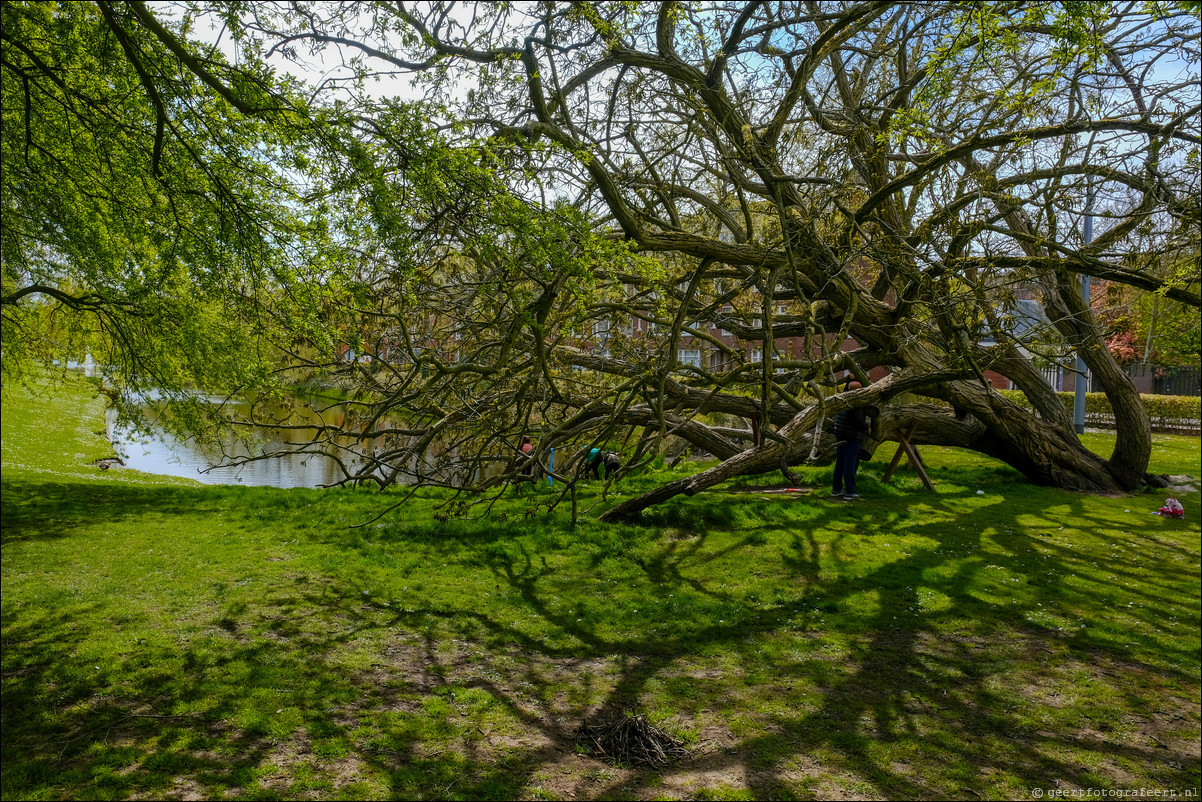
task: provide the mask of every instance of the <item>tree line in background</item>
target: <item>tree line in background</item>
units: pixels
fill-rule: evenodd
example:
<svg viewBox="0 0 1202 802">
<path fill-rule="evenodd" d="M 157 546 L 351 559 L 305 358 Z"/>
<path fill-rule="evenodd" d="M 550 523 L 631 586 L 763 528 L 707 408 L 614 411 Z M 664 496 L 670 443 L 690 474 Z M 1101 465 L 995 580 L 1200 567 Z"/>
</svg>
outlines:
<svg viewBox="0 0 1202 802">
<path fill-rule="evenodd" d="M 154 387 L 171 397 L 179 426 L 197 429 L 213 411 L 188 391 L 197 387 L 270 396 L 315 377 L 350 394 L 350 412 L 318 433 L 374 443 L 367 462 L 347 469 L 347 480 L 503 487 L 521 476 L 520 437 L 536 433 L 535 462 L 603 443 L 620 449 L 636 467 L 677 441 L 718 458 L 719 465 L 608 510 L 609 520 L 740 475 L 796 466 L 824 451 L 833 414 L 853 406 L 877 407 L 886 431 L 918 422 L 918 441 L 965 447 L 1002 459 L 1036 482 L 1089 491 L 1132 490 L 1145 481 L 1151 446 L 1148 417 L 1121 365 L 1154 352 L 1197 354 L 1199 295 L 1199 14 L 1191 3 L 813 2 L 535 3 L 2 3 L 3 370 L 91 351 L 128 392 Z M 1117 444 L 1109 456 L 1090 453 L 1037 365 L 1052 349 L 1079 352 L 1116 415 Z M 1035 333 L 1014 326 L 1017 301 L 1036 300 L 1050 324 Z M 1004 375 L 1028 402 L 1020 405 L 994 390 L 985 373 Z M 454 478 L 428 467 L 434 451 L 468 469 Z M 1081 276 L 1092 277 L 1108 304 L 1082 299 Z M 849 375 L 865 387 L 839 391 Z"/>
</svg>

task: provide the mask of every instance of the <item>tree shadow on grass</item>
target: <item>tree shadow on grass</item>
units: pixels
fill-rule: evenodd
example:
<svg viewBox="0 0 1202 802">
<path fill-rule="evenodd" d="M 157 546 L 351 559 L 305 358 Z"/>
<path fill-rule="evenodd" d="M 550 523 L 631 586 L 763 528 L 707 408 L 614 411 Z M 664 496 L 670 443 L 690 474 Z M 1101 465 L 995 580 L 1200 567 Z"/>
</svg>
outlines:
<svg viewBox="0 0 1202 802">
<path fill-rule="evenodd" d="M 507 799 L 535 795 L 611 798 L 691 793 L 724 775 L 759 798 L 859 794 L 911 798 L 1003 794 L 1060 783 L 1096 788 L 1100 777 L 1115 787 L 1131 765 L 1166 788 L 1196 784 L 1198 761 L 1178 737 L 1113 716 L 1155 718 L 1170 699 L 1186 699 L 1186 728 L 1197 732 L 1197 656 L 1187 643 L 1126 646 L 1104 619 L 1121 602 L 1142 598 L 1148 608 L 1124 613 L 1147 625 L 1174 602 L 1173 593 L 1139 585 L 1146 577 L 1127 551 L 1090 549 L 1051 537 L 1055 522 L 1009 512 L 1003 498 L 997 504 L 935 524 L 907 517 L 901 507 L 820 506 L 802 527 L 777 522 L 734 534 L 706 514 L 683 519 L 699 529 L 679 538 L 650 539 L 637 529 L 580 527 L 570 539 L 523 537 L 520 524 L 479 529 L 446 527 L 432 546 L 429 531 L 412 527 L 387 535 L 399 544 L 458 557 L 515 598 L 504 617 L 468 594 L 422 603 L 419 595 L 365 599 L 333 578 L 309 577 L 267 587 L 252 606 L 213 610 L 211 628 L 174 645 L 155 641 L 90 674 L 85 634 L 72 625 L 95 611 L 4 608 L 4 781 L 6 797 L 51 787 L 59 796 L 224 794 L 260 798 L 308 795 Z M 575 728 L 597 709 L 646 709 L 699 739 L 700 754 L 666 770 L 615 769 L 590 782 L 576 766 L 601 766 L 575 755 Z M 723 587 L 724 571 L 737 559 L 772 567 L 790 580 L 759 600 Z M 216 503 L 174 488 L 132 492 L 113 508 L 134 515 L 184 503 Z M 346 528 L 320 528 L 307 535 L 340 551 L 370 556 L 377 544 Z M 578 563 L 596 571 L 610 566 L 630 585 L 625 597 L 558 558 L 585 551 Z M 913 541 L 907 551 L 886 551 L 888 541 L 903 535 L 872 524 L 870 517 L 889 520 Z M 14 531 L 33 537 L 40 509 L 34 504 L 17 515 Z M 63 514 L 62 538 L 85 521 L 85 506 Z M 1065 495 L 1067 514 L 1086 516 L 1081 499 Z M 46 493 L 44 515 L 70 487 Z M 1082 572 L 1109 580 L 1055 581 Z M 257 512 L 231 511 L 252 526 Z M 924 500 L 942 510 L 951 499 Z M 1074 609 L 1090 620 L 1071 624 Z M 1055 699 L 1086 693 L 1095 699 Z"/>
<path fill-rule="evenodd" d="M 120 484 L 12 481 L 4 480 L 1 487 L 3 502 L 3 525 L 0 529 L 0 544 L 7 546 L 12 543 L 67 537 L 80 527 L 113 522 L 150 513 L 183 515 L 214 504 L 214 492 L 206 488 L 126 485 Z"/>
<path fill-rule="evenodd" d="M 790 628 L 801 611 L 811 602 L 831 612 L 853 606 L 855 596 L 876 594 L 877 612 L 845 621 L 842 632 L 852 651 L 843 661 L 851 672 L 830 671 L 810 660 L 771 666 L 765 691 L 775 692 L 789 682 L 821 688 L 819 703 L 800 703 L 796 711 L 760 715 L 765 734 L 731 739 L 726 755 L 708 754 L 694 765 L 746 778 L 756 798 L 793 794 L 805 786 L 797 757 L 819 753 L 825 765 L 817 778 L 827 785 L 842 776 L 863 777 L 878 793 L 907 798 L 938 798 L 952 789 L 978 795 L 993 793 L 993 788 L 1046 787 L 1057 781 L 1089 788 L 1105 776 L 1122 777 L 1124 765 L 1156 766 L 1148 773 L 1169 787 L 1186 787 L 1197 771 L 1197 759 L 1178 741 L 1171 746 L 1105 734 L 1116 727 L 1107 705 L 1137 712 L 1146 709 L 1145 693 L 1159 694 L 1179 683 L 1196 694 L 1196 676 L 1187 668 L 1167 669 L 1163 660 L 1149 662 L 1095 631 L 1068 632 L 1032 617 L 1041 608 L 1091 609 L 1098 603 L 1096 587 L 1026 580 L 1023 600 L 997 598 L 1001 585 L 981 591 L 979 577 L 992 560 L 1012 562 L 1011 570 L 1032 580 L 1070 572 L 1081 553 L 1071 547 L 1047 547 L 1046 538 L 1024 533 L 1032 525 L 991 507 L 961 518 L 960 533 L 950 538 L 943 527 L 930 535 L 940 545 L 890 562 L 863 576 L 824 578 L 822 568 L 840 543 L 815 537 L 845 512 L 833 510 L 796 537 L 792 567 L 803 581 L 803 596 L 777 605 L 759 604 L 754 615 L 728 626 L 683 620 L 654 636 L 617 640 L 602 636 L 550 601 L 541 584 L 554 572 L 538 568 L 529 554 L 511 561 L 492 551 L 490 566 L 540 617 L 579 642 L 580 655 L 622 654 L 603 699 L 574 708 L 566 718 L 577 723 L 596 707 L 633 707 L 664 691 L 655 688 L 696 658 L 697 644 L 730 652 L 743 664 L 757 659 L 747 644 Z M 731 597 L 695 575 L 721 555 L 759 542 L 745 537 L 733 547 L 707 551 L 703 534 L 687 547 L 667 542 L 652 558 L 630 557 L 659 592 L 693 590 L 726 603 Z M 1099 700 L 1040 727 L 1038 715 L 1045 692 L 1073 695 L 1076 681 L 1092 683 L 1106 676 L 1114 679 Z M 515 702 L 514 684 L 475 681 L 514 710 L 561 751 L 571 747 L 571 730 L 551 723 L 550 707 L 537 714 Z M 687 719 L 702 720 L 722 691 L 700 692 L 694 687 L 674 701 Z M 562 647 L 522 640 L 530 665 L 568 659 Z M 880 760 L 878 744 L 903 742 L 905 760 Z M 1187 647 L 1160 655 L 1188 666 L 1198 662 Z M 657 784 L 658 773 L 643 772 L 633 781 L 648 790 Z M 985 534 L 1005 542 L 1004 553 L 988 555 Z M 1120 559 L 1103 567 L 1121 580 L 1126 563 Z M 477 623 L 500 634 L 506 627 L 481 618 Z M 1084 515 L 1083 504 L 1069 499 L 1074 514 Z M 451 674 L 472 685 L 470 670 Z M 968 621 L 960 634 L 947 622 Z M 463 621 L 466 616 L 447 613 L 447 620 Z M 526 685 L 539 684 L 533 668 Z M 763 694 L 750 705 L 767 705 Z M 913 533 L 925 537 L 921 523 Z"/>
<path fill-rule="evenodd" d="M 492 568 L 542 618 L 579 641 L 582 654 L 622 653 L 626 657 L 601 707 L 635 706 L 702 643 L 754 660 L 745 642 L 788 628 L 809 603 L 831 612 L 852 604 L 854 595 L 876 594 L 878 612 L 843 624 L 853 652 L 845 662 L 857 668 L 851 675 L 837 675 L 806 663 L 772 666 L 772 670 L 797 682 L 824 686 L 822 703 L 804 714 L 775 716 L 767 734 L 735 744 L 733 757 L 703 760 L 709 769 L 726 764 L 750 781 L 756 796 L 776 796 L 796 782 L 795 757 L 821 750 L 829 764 L 823 773 L 858 775 L 889 796 L 932 797 L 956 786 L 970 793 L 989 793 L 994 784 L 1040 788 L 1056 780 L 1086 787 L 1124 763 L 1163 766 L 1150 772 L 1171 787 L 1184 787 L 1197 771 L 1197 758 L 1180 746 L 1132 744 L 1130 738 L 1107 739 L 1107 705 L 1116 701 L 1136 714 L 1147 706 L 1122 680 L 1130 677 L 1138 687 L 1182 685 L 1196 695 L 1196 677 L 1187 670 L 1166 670 L 1163 658 L 1187 667 L 1198 662 L 1187 643 L 1150 663 L 1106 636 L 1104 626 L 1070 631 L 1037 618 L 1044 609 L 1088 610 L 1106 616 L 1104 591 L 1085 581 L 1079 587 L 1053 578 L 1073 575 L 1085 558 L 1097 565 L 1099 556 L 1030 532 L 1039 525 L 1007 512 L 1003 498 L 999 504 L 962 517 L 954 536 L 943 525 L 913 525 L 911 533 L 939 543 L 857 577 L 823 578 L 824 563 L 857 536 L 816 537 L 849 513 L 834 507 L 796 536 L 796 556 L 790 563 L 805 589 L 801 597 L 776 605 L 758 605 L 753 616 L 728 626 L 684 620 L 653 637 L 617 640 L 601 636 L 548 601 L 541 583 L 553 572 L 536 570 L 531 556 L 507 563 L 493 553 Z M 696 578 L 699 571 L 725 553 L 744 549 L 750 553 L 760 540 L 748 537 L 715 552 L 701 535 L 687 545 L 668 541 L 652 556 L 629 555 L 660 593 L 690 589 L 724 603 L 731 600 L 716 584 Z M 1080 673 L 1117 677 L 1100 702 L 1052 723 L 1055 728 L 1069 721 L 1073 731 L 1043 730 L 1037 722 L 1043 683 L 1071 696 Z M 979 577 L 994 561 L 1005 564 L 1024 584 L 1024 599 L 1006 598 L 1001 584 L 982 592 Z M 875 743 L 908 740 L 909 761 L 898 767 L 873 758 Z M 1114 556 L 1102 567 L 1116 588 L 1146 577 L 1130 574 L 1128 560 Z M 563 658 L 562 648 L 525 642 L 522 647 L 544 658 Z M 543 735 L 566 745 L 566 731 L 544 725 Z M 1086 515 L 1081 499 L 1067 495 L 1070 515 Z M 679 708 L 696 720 L 698 705 L 682 697 Z M 949 633 L 947 622 L 971 621 L 964 634 Z M 1042 670 L 1041 664 L 1065 661 L 1073 670 Z M 1005 548 L 988 556 L 985 533 Z M 503 697 L 508 692 L 492 683 L 493 692 Z M 940 597 L 933 608 L 925 596 Z"/>
<path fill-rule="evenodd" d="M 163 666 L 180 665 L 192 670 L 190 650 L 165 654 L 146 646 L 120 664 L 91 665 L 80 657 L 89 636 L 77 621 L 95 610 L 76 608 L 60 611 L 43 609 L 5 616 L 3 676 L 3 781 L 5 798 L 22 798 L 38 791 L 66 798 L 99 796 L 119 798 L 133 794 L 168 795 L 176 791 L 176 778 L 188 777 L 190 783 L 239 786 L 251 779 L 267 749 L 264 735 L 253 728 L 229 728 L 223 714 L 240 691 L 232 686 L 223 695 L 192 674 L 163 672 Z M 253 664 L 262 657 L 255 649 L 230 654 L 226 660 Z M 203 711 L 174 712 L 202 699 Z"/>
<path fill-rule="evenodd" d="M 866 619 L 849 660 L 855 671 L 828 687 L 817 710 L 776 717 L 776 733 L 746 742 L 741 749 L 754 754 L 810 754 L 820 750 L 891 798 L 933 798 L 955 791 L 987 796 L 999 776 L 1011 776 L 1013 784 L 1036 789 L 1066 782 L 1083 788 L 1098 784 L 1098 765 L 1162 765 L 1165 787 L 1188 787 L 1197 770 L 1197 755 L 1148 742 L 1143 745 L 1106 738 L 1107 721 L 1091 721 L 1088 708 L 1075 718 L 1073 731 L 1038 726 L 1039 684 L 1046 681 L 1070 695 L 1074 692 L 1072 672 L 1042 670 L 1041 665 L 1057 660 L 1074 664 L 1084 672 L 1117 678 L 1109 691 L 1130 711 L 1144 708 L 1120 679 L 1126 673 L 1144 685 L 1167 676 L 1197 692 L 1196 676 L 1185 670 L 1166 670 L 1164 663 L 1148 663 L 1084 629 L 1076 635 L 1035 622 L 1031 613 L 1046 609 L 1098 609 L 1097 589 L 1054 579 L 1027 584 L 1028 599 L 998 599 L 993 591 L 980 592 L 979 574 L 994 560 L 1006 560 L 1008 570 L 1038 578 L 1070 576 L 1081 548 L 1049 547 L 1046 538 L 1031 535 L 1032 523 L 1007 512 L 1004 504 L 961 517 L 959 534 L 949 538 L 943 526 L 932 536 L 940 545 L 893 561 L 858 579 L 853 589 L 878 595 L 877 612 Z M 873 758 L 876 742 L 912 740 L 914 756 L 928 755 L 925 769 L 919 759 L 896 768 Z M 819 547 L 810 539 L 798 538 L 796 569 L 812 573 Z M 754 760 L 742 767 L 760 780 L 753 788 L 757 797 L 779 791 L 781 778 L 755 771 Z M 828 582 L 819 591 L 834 604 L 846 603 L 853 588 Z M 983 533 L 998 533 L 1008 554 L 988 556 Z M 1103 567 L 1112 580 L 1134 579 L 1121 559 Z M 949 632 L 945 622 L 969 621 L 962 636 Z M 1198 662 L 1187 645 L 1175 655 L 1187 665 Z M 924 595 L 942 595 L 938 609 L 924 609 Z M 1082 503 L 1070 497 L 1068 504 L 1075 515 L 1085 515 Z M 932 720 L 943 720 L 942 732 L 931 732 Z M 934 760 L 928 753 L 931 736 L 937 737 Z M 939 784 L 924 783 L 921 778 L 939 776 Z M 913 533 L 922 536 L 926 527 L 919 525 Z"/>
</svg>

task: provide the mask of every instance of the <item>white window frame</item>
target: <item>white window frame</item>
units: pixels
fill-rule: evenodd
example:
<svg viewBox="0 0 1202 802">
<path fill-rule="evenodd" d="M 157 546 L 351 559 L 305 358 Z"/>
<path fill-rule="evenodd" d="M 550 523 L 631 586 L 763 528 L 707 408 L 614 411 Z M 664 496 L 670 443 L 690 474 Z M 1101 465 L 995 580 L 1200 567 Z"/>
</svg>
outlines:
<svg viewBox="0 0 1202 802">
<path fill-rule="evenodd" d="M 700 369 L 702 366 L 702 353 L 700 348 L 678 348 L 676 357 L 678 364 L 691 366 Z"/>
</svg>

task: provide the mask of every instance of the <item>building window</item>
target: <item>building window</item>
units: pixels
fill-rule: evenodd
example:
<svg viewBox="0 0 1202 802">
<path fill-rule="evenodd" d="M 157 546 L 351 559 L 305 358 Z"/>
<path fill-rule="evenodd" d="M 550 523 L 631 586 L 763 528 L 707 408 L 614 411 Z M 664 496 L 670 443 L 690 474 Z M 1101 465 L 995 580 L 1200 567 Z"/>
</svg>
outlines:
<svg viewBox="0 0 1202 802">
<path fill-rule="evenodd" d="M 700 368 L 701 366 L 701 350 L 692 348 L 680 348 L 677 352 L 677 360 L 679 364 Z"/>
<path fill-rule="evenodd" d="M 721 315 L 729 315 L 733 313 L 733 306 L 729 305 L 724 305 L 721 309 Z M 719 331 L 722 336 L 728 337 L 732 336 L 731 332 L 720 327 Z"/>
</svg>

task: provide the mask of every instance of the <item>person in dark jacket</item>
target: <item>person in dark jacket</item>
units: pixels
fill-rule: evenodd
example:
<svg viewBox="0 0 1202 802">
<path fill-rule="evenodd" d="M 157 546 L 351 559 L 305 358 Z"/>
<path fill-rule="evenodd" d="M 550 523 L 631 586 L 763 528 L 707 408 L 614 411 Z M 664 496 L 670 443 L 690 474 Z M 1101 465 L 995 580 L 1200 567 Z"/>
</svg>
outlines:
<svg viewBox="0 0 1202 802">
<path fill-rule="evenodd" d="M 840 413 L 835 417 L 834 432 L 837 443 L 836 458 L 831 497 L 852 500 L 862 498 L 856 491 L 856 478 L 862 445 L 871 428 L 868 413 L 864 408 L 853 408 Z M 850 381 L 844 390 L 860 389 L 861 385 L 855 381 Z"/>
<path fill-rule="evenodd" d="M 602 466 L 606 477 L 612 476 L 621 466 L 620 458 L 615 452 L 602 450 L 598 448 L 590 448 L 585 463 L 585 472 L 591 472 L 596 479 L 602 478 Z"/>
</svg>

